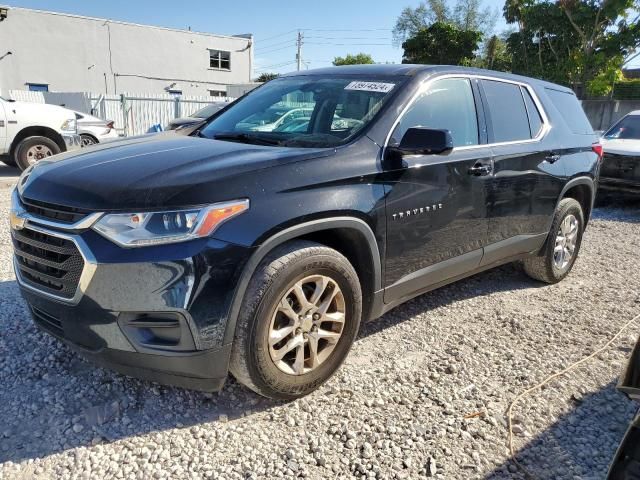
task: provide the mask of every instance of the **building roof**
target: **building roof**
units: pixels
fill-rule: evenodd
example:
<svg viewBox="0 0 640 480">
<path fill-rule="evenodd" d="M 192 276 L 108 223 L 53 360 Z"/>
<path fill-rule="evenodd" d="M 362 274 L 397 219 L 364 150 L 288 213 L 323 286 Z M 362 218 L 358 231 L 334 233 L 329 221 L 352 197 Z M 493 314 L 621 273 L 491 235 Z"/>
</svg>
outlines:
<svg viewBox="0 0 640 480">
<path fill-rule="evenodd" d="M 115 24 L 138 27 L 147 28 L 184 33 L 191 33 L 191 34 L 208 36 L 220 38 L 237 39 L 250 39 L 254 36 L 251 34 L 227 35 L 204 32 L 199 32 L 186 29 L 181 29 L 142 24 L 117 20 L 73 14 L 68 13 L 16 7 L 0 4 L 0 8 L 8 8 L 10 17 L 12 10 L 18 10 L 49 15 L 63 16 L 72 18 L 90 20 L 100 22 L 107 22 Z"/>
</svg>

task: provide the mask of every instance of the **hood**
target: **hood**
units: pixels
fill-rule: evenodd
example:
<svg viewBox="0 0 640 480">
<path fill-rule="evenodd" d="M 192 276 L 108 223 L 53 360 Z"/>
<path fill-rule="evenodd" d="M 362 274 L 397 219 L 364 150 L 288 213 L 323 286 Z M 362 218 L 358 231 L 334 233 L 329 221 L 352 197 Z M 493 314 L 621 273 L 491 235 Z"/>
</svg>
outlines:
<svg viewBox="0 0 640 480">
<path fill-rule="evenodd" d="M 52 120 L 59 117 L 61 125 L 65 120 L 76 118 L 75 113 L 71 110 L 59 106 L 47 104 L 24 102 L 16 101 L 5 104 L 5 108 L 10 111 L 15 111 L 15 115 L 24 115 L 33 116 L 33 118 L 38 118 L 38 116 L 50 120 Z"/>
<path fill-rule="evenodd" d="M 604 152 L 614 154 L 625 155 L 640 156 L 640 140 L 636 139 L 611 139 L 601 138 L 600 141 L 603 147 Z"/>
<path fill-rule="evenodd" d="M 171 132 L 166 132 L 106 143 L 73 153 L 58 155 L 51 161 L 41 161 L 28 177 L 21 192 L 22 198 L 51 204 L 94 211 L 110 211 L 137 208 L 145 209 L 192 206 L 251 196 L 260 180 L 255 171 L 288 163 L 335 154 L 335 149 L 294 148 L 263 146 L 177 135 Z"/>
</svg>

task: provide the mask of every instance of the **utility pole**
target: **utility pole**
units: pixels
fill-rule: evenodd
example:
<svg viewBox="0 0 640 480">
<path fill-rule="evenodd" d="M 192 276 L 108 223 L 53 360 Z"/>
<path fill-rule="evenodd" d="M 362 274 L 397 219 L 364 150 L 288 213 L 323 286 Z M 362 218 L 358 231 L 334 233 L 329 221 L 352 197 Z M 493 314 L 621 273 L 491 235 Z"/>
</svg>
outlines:
<svg viewBox="0 0 640 480">
<path fill-rule="evenodd" d="M 302 66 L 302 51 L 303 39 L 304 37 L 302 32 L 298 30 L 297 43 L 296 41 L 297 49 L 296 59 L 297 61 L 297 71 L 300 71 Z"/>
</svg>

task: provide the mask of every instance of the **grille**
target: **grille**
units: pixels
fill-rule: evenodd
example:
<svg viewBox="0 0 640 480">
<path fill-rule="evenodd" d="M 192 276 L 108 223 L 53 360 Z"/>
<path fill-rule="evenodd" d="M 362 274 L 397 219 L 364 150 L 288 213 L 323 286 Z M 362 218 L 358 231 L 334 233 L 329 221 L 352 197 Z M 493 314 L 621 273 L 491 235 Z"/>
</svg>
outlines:
<svg viewBox="0 0 640 480">
<path fill-rule="evenodd" d="M 56 334 L 61 335 L 63 334 L 62 323 L 58 318 L 46 312 L 35 307 L 31 307 L 32 312 L 35 320 L 38 323 L 46 329 Z"/>
<path fill-rule="evenodd" d="M 66 298 L 71 299 L 75 294 L 84 265 L 84 261 L 78 249 L 72 241 L 52 235 L 28 229 L 22 230 L 12 230 L 12 237 L 17 266 L 23 282 L 42 291 Z"/>
<path fill-rule="evenodd" d="M 89 212 L 84 211 L 77 209 L 48 204 L 32 200 L 22 199 L 22 203 L 25 210 L 34 216 L 54 221 L 71 224 L 75 223 L 87 216 Z"/>
</svg>

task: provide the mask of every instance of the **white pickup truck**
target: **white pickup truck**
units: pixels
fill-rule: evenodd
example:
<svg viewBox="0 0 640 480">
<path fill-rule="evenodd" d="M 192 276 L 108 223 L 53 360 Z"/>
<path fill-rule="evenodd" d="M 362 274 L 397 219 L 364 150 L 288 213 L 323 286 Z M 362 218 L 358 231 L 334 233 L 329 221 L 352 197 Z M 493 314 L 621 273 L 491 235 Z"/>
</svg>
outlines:
<svg viewBox="0 0 640 480">
<path fill-rule="evenodd" d="M 0 97 L 0 160 L 11 166 L 16 166 L 23 170 L 39 160 L 62 152 L 81 148 L 81 139 L 77 132 L 76 116 L 74 112 L 65 108 L 52 105 L 14 101 Z"/>
</svg>

